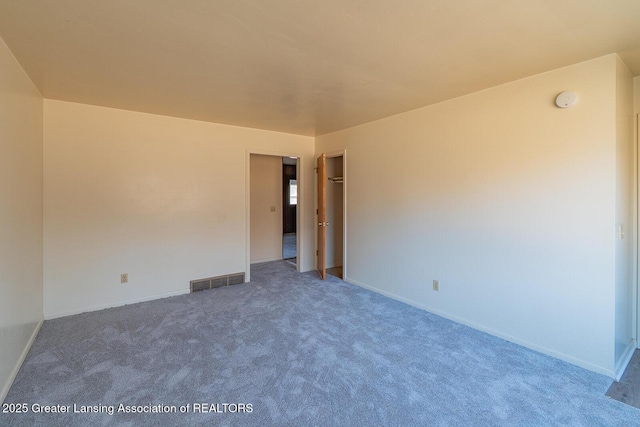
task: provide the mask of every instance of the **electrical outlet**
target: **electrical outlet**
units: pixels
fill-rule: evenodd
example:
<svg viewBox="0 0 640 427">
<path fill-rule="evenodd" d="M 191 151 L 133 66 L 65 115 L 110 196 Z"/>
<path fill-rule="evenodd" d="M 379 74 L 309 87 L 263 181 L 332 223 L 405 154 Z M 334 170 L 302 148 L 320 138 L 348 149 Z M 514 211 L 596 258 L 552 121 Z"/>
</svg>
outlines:
<svg viewBox="0 0 640 427">
<path fill-rule="evenodd" d="M 124 273 L 122 274 L 121 275 L 121 283 L 128 283 L 128 273 Z"/>
<path fill-rule="evenodd" d="M 439 291 L 439 281 L 437 280 L 433 280 L 433 290 L 435 291 Z"/>
</svg>

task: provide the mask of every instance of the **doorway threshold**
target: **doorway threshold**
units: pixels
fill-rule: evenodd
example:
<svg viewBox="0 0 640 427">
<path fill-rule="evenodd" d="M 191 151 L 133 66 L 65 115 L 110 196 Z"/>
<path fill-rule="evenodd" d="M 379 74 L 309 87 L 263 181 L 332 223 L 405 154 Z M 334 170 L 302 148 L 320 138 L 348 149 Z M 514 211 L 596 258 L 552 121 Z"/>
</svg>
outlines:
<svg viewBox="0 0 640 427">
<path fill-rule="evenodd" d="M 343 279 L 343 267 L 341 266 L 335 266 L 337 267 L 327 268 L 327 271 L 326 269 L 327 274 Z"/>
</svg>

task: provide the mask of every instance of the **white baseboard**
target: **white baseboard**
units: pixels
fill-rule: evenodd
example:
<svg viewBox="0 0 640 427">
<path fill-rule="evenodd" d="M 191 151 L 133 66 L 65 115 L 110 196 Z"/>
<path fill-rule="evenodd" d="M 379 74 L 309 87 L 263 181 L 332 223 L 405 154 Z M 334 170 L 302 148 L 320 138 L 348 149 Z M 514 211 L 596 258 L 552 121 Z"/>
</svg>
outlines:
<svg viewBox="0 0 640 427">
<path fill-rule="evenodd" d="M 118 307 L 131 304 L 153 300 L 190 293 L 190 289 L 186 289 L 182 290 L 174 291 L 164 293 L 151 295 L 132 299 L 119 301 L 75 309 L 67 311 L 49 313 L 45 312 L 45 319 L 48 320 L 88 312 L 96 311 L 108 308 Z"/>
<path fill-rule="evenodd" d="M 4 402 L 5 399 L 20 369 L 35 339 L 36 338 L 43 323 L 44 319 L 41 319 L 37 324 L 30 338 L 22 352 L 11 373 L 5 384 L 0 392 L 0 403 Z"/>
<path fill-rule="evenodd" d="M 344 281 L 380 294 L 447 319 L 462 324 L 505 340 L 555 358 L 594 372 L 605 375 L 613 379 L 617 378 L 615 369 L 609 369 L 557 351 L 543 346 L 538 345 L 477 323 L 461 317 L 447 313 L 394 294 L 345 277 Z"/>
<path fill-rule="evenodd" d="M 254 264 L 261 263 L 270 262 L 274 261 L 283 260 L 283 258 L 281 255 L 280 257 L 270 258 L 264 258 L 252 260 L 251 259 L 250 264 Z"/>
<path fill-rule="evenodd" d="M 636 341 L 632 339 L 628 344 L 623 354 L 616 364 L 615 373 L 615 380 L 619 381 L 627 367 L 634 353 L 637 346 Z"/>
</svg>

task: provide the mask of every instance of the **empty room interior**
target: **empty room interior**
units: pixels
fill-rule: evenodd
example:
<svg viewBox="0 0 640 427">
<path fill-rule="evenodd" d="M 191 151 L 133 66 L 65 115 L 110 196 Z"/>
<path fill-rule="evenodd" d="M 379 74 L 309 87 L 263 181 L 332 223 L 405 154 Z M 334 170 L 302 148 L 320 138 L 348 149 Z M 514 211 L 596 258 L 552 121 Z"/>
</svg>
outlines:
<svg viewBox="0 0 640 427">
<path fill-rule="evenodd" d="M 418 0 L 388 1 L 170 1 L 0 0 L 0 425 L 637 425 L 640 418 L 640 378 L 638 264 L 638 116 L 640 112 L 640 4 L 637 0 L 473 1 Z"/>
</svg>

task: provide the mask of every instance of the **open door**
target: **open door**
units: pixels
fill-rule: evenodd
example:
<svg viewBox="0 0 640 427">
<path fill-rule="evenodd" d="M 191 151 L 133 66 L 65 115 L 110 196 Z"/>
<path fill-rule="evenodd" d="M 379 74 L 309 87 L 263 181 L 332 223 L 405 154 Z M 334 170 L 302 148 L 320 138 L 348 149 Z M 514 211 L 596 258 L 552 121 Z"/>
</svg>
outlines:
<svg viewBox="0 0 640 427">
<path fill-rule="evenodd" d="M 326 280 L 326 226 L 328 225 L 326 222 L 326 183 L 327 179 L 326 174 L 326 158 L 325 154 L 321 154 L 318 158 L 317 163 L 317 179 L 318 209 L 317 255 L 317 268 L 322 280 Z"/>
</svg>

